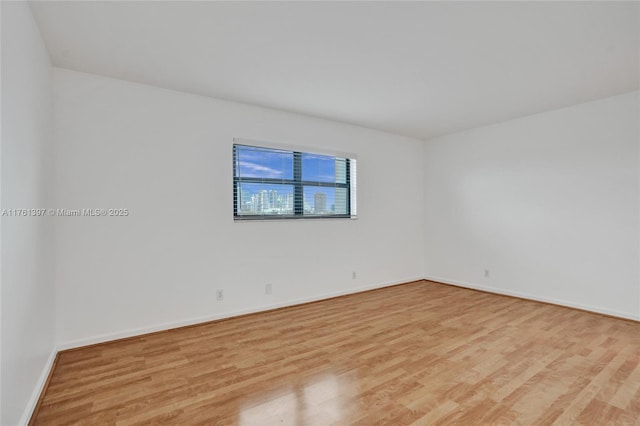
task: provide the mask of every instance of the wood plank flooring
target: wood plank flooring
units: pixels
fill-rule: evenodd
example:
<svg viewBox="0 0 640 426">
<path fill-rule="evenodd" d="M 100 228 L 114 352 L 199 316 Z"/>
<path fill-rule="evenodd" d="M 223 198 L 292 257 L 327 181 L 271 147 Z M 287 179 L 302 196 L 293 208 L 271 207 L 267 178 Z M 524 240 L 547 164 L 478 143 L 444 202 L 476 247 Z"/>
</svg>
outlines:
<svg viewBox="0 0 640 426">
<path fill-rule="evenodd" d="M 475 424 L 640 425 L 640 324 L 560 307 L 427 282 L 416 282 L 310 304 L 216 322 L 61 353 L 33 425 L 77 424 L 275 425 Z"/>
</svg>

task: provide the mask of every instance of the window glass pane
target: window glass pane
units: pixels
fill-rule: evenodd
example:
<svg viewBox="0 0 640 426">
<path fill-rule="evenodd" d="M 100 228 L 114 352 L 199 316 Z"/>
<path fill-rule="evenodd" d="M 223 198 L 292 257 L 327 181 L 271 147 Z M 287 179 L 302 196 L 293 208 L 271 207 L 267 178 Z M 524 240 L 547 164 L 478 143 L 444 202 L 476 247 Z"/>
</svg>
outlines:
<svg viewBox="0 0 640 426">
<path fill-rule="evenodd" d="M 265 216 L 280 217 L 284 219 L 291 217 L 356 217 L 356 164 L 355 159 L 303 152 L 296 150 L 278 149 L 234 144 L 234 216 L 239 219 L 259 219 Z"/>
<path fill-rule="evenodd" d="M 268 178 L 271 179 L 293 179 L 293 153 L 285 151 L 263 149 L 236 145 L 236 177 Z"/>
<path fill-rule="evenodd" d="M 237 215 L 293 215 L 294 203 L 294 185 L 272 184 L 248 183 L 243 182 L 238 183 L 237 198 Z"/>
<path fill-rule="evenodd" d="M 348 192 L 347 188 L 324 187 L 306 185 L 303 189 L 304 205 L 304 215 L 344 215 L 348 214 Z"/>
<path fill-rule="evenodd" d="M 302 181 L 328 182 L 346 183 L 346 159 L 328 156 L 314 154 L 304 153 L 302 155 Z"/>
</svg>

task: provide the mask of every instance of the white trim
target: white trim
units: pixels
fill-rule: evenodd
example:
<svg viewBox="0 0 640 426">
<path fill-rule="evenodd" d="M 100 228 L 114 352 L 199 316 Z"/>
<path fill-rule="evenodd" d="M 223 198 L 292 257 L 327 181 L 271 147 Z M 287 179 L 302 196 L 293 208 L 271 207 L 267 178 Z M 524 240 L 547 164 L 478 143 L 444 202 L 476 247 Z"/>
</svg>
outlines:
<svg viewBox="0 0 640 426">
<path fill-rule="evenodd" d="M 434 276 L 424 276 L 425 280 L 437 282 L 465 288 L 473 289 L 501 295 L 512 296 L 529 300 L 548 303 L 607 315 L 632 320 L 640 321 L 640 315 L 586 305 L 553 298 L 544 297 L 516 291 L 512 291 L 488 286 L 479 285 L 471 283 Z"/>
<path fill-rule="evenodd" d="M 351 153 L 310 146 L 286 144 L 279 143 L 245 138 L 233 137 L 233 143 L 269 149 L 278 149 L 288 151 L 297 151 L 305 153 L 325 155 L 351 159 L 357 159 L 357 155 L 355 153 Z"/>
<path fill-rule="evenodd" d="M 59 349 L 57 346 L 54 346 L 44 366 L 40 376 L 35 386 L 31 396 L 24 410 L 19 422 L 19 425 L 28 425 L 29 422 L 33 414 L 38 401 L 44 389 L 44 387 L 50 374 Z"/>
<path fill-rule="evenodd" d="M 354 294 L 369 290 L 377 289 L 417 281 L 423 281 L 423 276 L 411 277 L 396 281 L 353 288 L 345 291 L 340 291 L 322 294 L 318 296 L 296 299 L 284 302 L 233 311 L 226 312 L 213 315 L 177 321 L 169 322 L 154 326 L 136 328 L 114 333 L 108 333 L 62 343 L 58 345 L 58 350 L 63 350 L 72 349 L 95 344 L 161 331 L 223 319 L 235 317 L 241 315 L 262 312 L 279 308 L 288 307 L 310 302 L 318 301 L 340 296 Z"/>
</svg>

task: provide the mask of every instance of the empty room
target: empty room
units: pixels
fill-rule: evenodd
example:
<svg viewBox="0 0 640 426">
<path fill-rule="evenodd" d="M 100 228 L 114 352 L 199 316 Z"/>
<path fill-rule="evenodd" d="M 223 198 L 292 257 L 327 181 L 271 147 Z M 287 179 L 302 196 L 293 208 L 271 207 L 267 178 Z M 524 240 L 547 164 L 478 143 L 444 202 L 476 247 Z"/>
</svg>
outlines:
<svg viewBox="0 0 640 426">
<path fill-rule="evenodd" d="M 640 1 L 503 2 L 307 1 L 52 1 L 1 1 L 0 302 L 0 426 L 33 425 L 640 425 Z"/>
</svg>

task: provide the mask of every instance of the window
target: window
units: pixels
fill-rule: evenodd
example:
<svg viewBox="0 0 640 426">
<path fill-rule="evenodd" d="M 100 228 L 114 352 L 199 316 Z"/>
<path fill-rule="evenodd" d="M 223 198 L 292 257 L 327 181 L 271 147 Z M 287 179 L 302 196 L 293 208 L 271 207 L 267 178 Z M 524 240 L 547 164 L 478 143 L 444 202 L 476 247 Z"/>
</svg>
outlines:
<svg viewBox="0 0 640 426">
<path fill-rule="evenodd" d="M 253 146 L 236 143 L 233 147 L 233 169 L 234 219 L 273 219 L 296 218 L 356 218 L 356 160 L 351 156 L 342 157 L 291 150 Z"/>
</svg>

